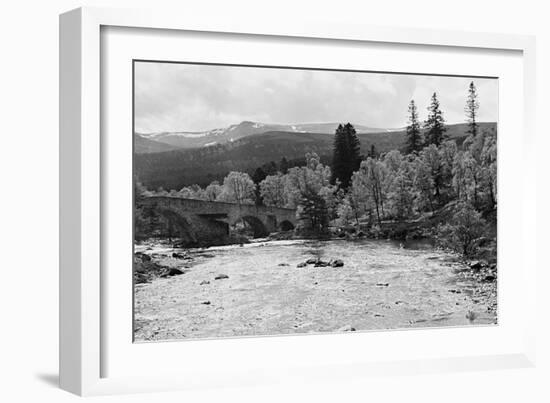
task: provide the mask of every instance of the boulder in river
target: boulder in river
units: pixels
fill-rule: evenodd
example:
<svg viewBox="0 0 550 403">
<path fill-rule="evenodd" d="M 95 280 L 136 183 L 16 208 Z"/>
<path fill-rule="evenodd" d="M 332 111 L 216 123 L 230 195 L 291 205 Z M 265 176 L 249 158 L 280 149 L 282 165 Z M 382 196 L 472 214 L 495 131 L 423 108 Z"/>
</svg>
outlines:
<svg viewBox="0 0 550 403">
<path fill-rule="evenodd" d="M 188 258 L 186 257 L 188 256 L 184 253 L 173 252 L 172 255 L 173 258 L 182 259 Z"/>
<path fill-rule="evenodd" d="M 287 263 L 279 263 L 278 266 L 282 267 L 289 266 L 289 264 Z"/>
<path fill-rule="evenodd" d="M 321 260 L 317 258 L 310 258 L 308 259 L 307 259 L 305 263 L 308 264 L 315 264 L 319 262 Z"/>
<path fill-rule="evenodd" d="M 330 263 L 325 261 L 319 260 L 314 264 L 314 267 L 326 267 L 330 265 Z"/>
<path fill-rule="evenodd" d="M 151 260 L 151 256 L 148 255 L 143 253 L 136 253 L 136 256 L 140 258 L 142 262 L 150 262 Z"/>
<path fill-rule="evenodd" d="M 388 287 L 389 285 L 389 283 L 376 283 L 376 286 L 381 287 Z"/>
<path fill-rule="evenodd" d="M 487 275 L 486 277 L 485 275 L 484 281 L 487 282 L 492 282 L 496 280 L 496 277 L 493 275 Z"/>
<path fill-rule="evenodd" d="M 307 263 L 306 262 L 302 262 L 298 264 L 297 267 L 298 268 L 302 268 L 307 266 Z"/>
<path fill-rule="evenodd" d="M 483 263 L 480 261 L 472 261 L 469 266 L 470 266 L 471 269 L 476 270 L 476 271 L 481 269 L 483 267 Z"/>
<path fill-rule="evenodd" d="M 204 281 L 201 281 L 199 285 L 206 285 L 210 284 L 210 281 L 206 280 L 202 280 Z"/>
<path fill-rule="evenodd" d="M 342 327 L 338 329 L 336 330 L 340 332 L 345 332 L 356 331 L 356 329 L 350 325 L 347 325 Z"/>
<path fill-rule="evenodd" d="M 185 272 L 177 268 L 168 268 L 163 274 L 161 277 L 169 277 L 184 274 Z"/>
<path fill-rule="evenodd" d="M 228 279 L 229 277 L 228 275 L 224 274 L 218 274 L 213 278 L 216 280 L 224 279 Z"/>
<path fill-rule="evenodd" d="M 333 259 L 335 260 L 331 260 L 330 263 L 331 267 L 342 267 L 344 266 L 344 262 L 340 259 Z"/>
</svg>

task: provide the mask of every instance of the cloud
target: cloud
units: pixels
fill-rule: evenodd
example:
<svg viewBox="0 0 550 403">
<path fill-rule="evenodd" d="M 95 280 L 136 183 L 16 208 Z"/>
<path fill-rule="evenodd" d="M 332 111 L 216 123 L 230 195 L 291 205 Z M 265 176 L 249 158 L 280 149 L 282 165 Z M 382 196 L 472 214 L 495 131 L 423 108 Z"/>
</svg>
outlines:
<svg viewBox="0 0 550 403">
<path fill-rule="evenodd" d="M 437 91 L 446 120 L 451 123 L 464 121 L 464 107 L 470 78 L 421 76 L 390 74 L 226 66 L 135 62 L 135 123 L 137 132 L 178 131 L 198 131 L 227 126 L 245 120 L 258 121 L 266 123 L 351 122 L 379 128 L 402 127 L 407 123 L 407 104 L 414 98 L 424 119 L 431 94 Z M 480 104 L 480 121 L 496 121 L 498 108 L 498 80 L 475 78 L 475 82 L 478 89 Z"/>
</svg>

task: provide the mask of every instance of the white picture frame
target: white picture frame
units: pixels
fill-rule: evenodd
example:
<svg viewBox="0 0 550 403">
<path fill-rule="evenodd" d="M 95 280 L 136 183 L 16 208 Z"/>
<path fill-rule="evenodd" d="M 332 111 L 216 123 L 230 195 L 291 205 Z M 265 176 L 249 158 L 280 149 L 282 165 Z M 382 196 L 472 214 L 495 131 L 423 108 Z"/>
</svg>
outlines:
<svg viewBox="0 0 550 403">
<path fill-rule="evenodd" d="M 102 235 L 102 209 L 105 203 L 106 179 L 110 174 L 106 164 L 106 149 L 110 142 L 102 140 L 101 133 L 106 130 L 102 120 L 102 92 L 108 92 L 101 79 L 102 31 L 106 26 L 202 33 L 242 34 L 259 38 L 288 38 L 298 41 L 309 39 L 333 40 L 336 47 L 340 42 L 394 44 L 451 49 L 469 49 L 480 53 L 492 51 L 512 51 L 520 57 L 522 76 L 518 88 L 522 88 L 521 149 L 522 166 L 519 174 L 525 188 L 534 188 L 535 156 L 535 40 L 530 36 L 391 28 L 307 21 L 297 24 L 268 20 L 248 20 L 245 16 L 222 20 L 197 19 L 193 16 L 143 10 L 114 10 L 99 8 L 81 8 L 61 15 L 60 20 L 60 384 L 63 389 L 81 395 L 123 393 L 278 382 L 299 382 L 309 379 L 322 380 L 336 377 L 363 376 L 382 373 L 391 375 L 431 372 L 534 366 L 535 348 L 535 281 L 520 281 L 537 275 L 535 246 L 527 236 L 535 233 L 535 201 L 524 192 L 517 193 L 517 204 L 521 209 L 515 225 L 519 225 L 523 241 L 516 252 L 521 272 L 517 282 L 509 286 L 522 296 L 517 310 L 524 313 L 521 320 L 505 321 L 500 329 L 513 328 L 514 343 L 503 343 L 502 349 L 484 352 L 482 348 L 465 355 L 458 351 L 435 351 L 432 355 L 405 356 L 397 351 L 386 360 L 370 360 L 360 355 L 341 362 L 329 353 L 346 336 L 350 346 L 360 347 L 368 338 L 369 342 L 386 337 L 384 332 L 364 334 L 265 338 L 249 338 L 245 340 L 203 341 L 194 341 L 196 349 L 232 347 L 235 355 L 224 358 L 242 361 L 221 366 L 207 379 L 200 376 L 208 373 L 208 367 L 194 376 L 183 376 L 187 363 L 172 364 L 167 372 L 156 376 L 149 374 L 125 374 L 123 368 L 113 375 L 106 368 L 106 359 L 114 347 L 105 332 L 110 305 L 106 303 L 105 274 L 106 245 Z M 306 352 L 294 363 L 276 362 L 273 355 L 266 354 L 261 370 L 251 364 L 252 360 L 238 358 L 247 354 L 255 356 L 289 346 Z M 421 343 L 428 333 L 423 329 L 392 336 L 401 343 Z M 145 346 L 144 354 L 157 355 L 180 349 L 180 343 L 163 343 L 161 353 Z M 309 337 L 315 337 L 315 348 L 327 351 L 326 356 L 307 355 Z M 455 337 L 469 337 L 464 329 L 451 329 Z M 499 208 L 499 225 L 505 220 Z M 212 369 L 217 365 L 213 358 L 208 363 Z M 491 330 L 481 329 L 479 334 L 490 334 Z M 441 330 L 437 337 L 447 337 Z M 437 335 L 438 330 L 430 330 L 432 335 Z"/>
</svg>

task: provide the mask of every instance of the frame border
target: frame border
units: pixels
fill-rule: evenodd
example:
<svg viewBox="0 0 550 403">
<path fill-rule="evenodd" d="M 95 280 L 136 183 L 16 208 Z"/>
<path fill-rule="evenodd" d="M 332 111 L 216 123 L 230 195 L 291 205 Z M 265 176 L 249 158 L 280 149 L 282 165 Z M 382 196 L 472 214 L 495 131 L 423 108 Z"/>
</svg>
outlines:
<svg viewBox="0 0 550 403">
<path fill-rule="evenodd" d="M 524 189 L 536 190 L 536 146 L 535 117 L 536 85 L 535 36 L 405 28 L 380 27 L 351 24 L 303 21 L 298 24 L 291 21 L 249 20 L 245 22 L 226 19 L 197 20 L 190 15 L 146 10 L 128 10 L 85 7 L 76 9 L 60 15 L 59 60 L 60 106 L 60 161 L 60 210 L 59 345 L 60 388 L 79 395 L 92 395 L 144 391 L 153 391 L 185 388 L 186 384 L 175 378 L 168 378 L 161 382 L 148 382 L 131 378 L 101 378 L 101 317 L 104 311 L 101 301 L 100 273 L 102 264 L 100 226 L 101 183 L 100 50 L 100 27 L 108 26 L 179 30 L 270 36 L 407 44 L 416 45 L 521 51 L 523 55 L 524 119 L 525 160 L 531 163 L 524 169 L 531 174 L 525 178 Z M 530 282 L 527 292 L 531 309 L 526 321 L 524 354 L 448 359 L 422 360 L 384 364 L 362 364 L 354 368 L 360 369 L 360 376 L 375 374 L 395 375 L 415 372 L 468 371 L 475 365 L 477 369 L 535 366 L 535 348 L 536 282 Z M 536 195 L 527 200 L 523 213 L 529 222 L 536 222 Z M 535 279 L 537 273 L 536 253 L 524 261 L 526 272 Z M 322 368 L 312 376 L 320 377 L 330 369 Z"/>
</svg>

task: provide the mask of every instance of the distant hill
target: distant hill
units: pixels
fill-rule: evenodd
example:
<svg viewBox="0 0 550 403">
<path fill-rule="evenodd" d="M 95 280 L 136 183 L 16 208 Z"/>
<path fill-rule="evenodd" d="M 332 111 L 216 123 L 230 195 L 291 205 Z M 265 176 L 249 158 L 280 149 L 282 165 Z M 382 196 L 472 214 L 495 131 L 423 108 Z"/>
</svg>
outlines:
<svg viewBox="0 0 550 403">
<path fill-rule="evenodd" d="M 171 145 L 170 149 L 182 149 L 197 148 L 228 143 L 253 135 L 276 131 L 283 132 L 289 132 L 299 134 L 304 132 L 333 134 L 339 123 L 311 123 L 291 125 L 273 124 L 266 124 L 258 122 L 244 121 L 238 124 L 232 125 L 226 128 L 221 128 L 200 132 L 172 132 L 150 133 L 146 134 L 140 133 L 136 133 L 136 153 L 147 153 L 156 152 L 150 142 L 166 144 Z M 386 129 L 375 128 L 359 125 L 355 125 L 356 130 L 360 133 L 369 133 L 386 131 Z"/>
<path fill-rule="evenodd" d="M 182 149 L 153 153 L 135 155 L 135 170 L 140 181 L 150 189 L 161 187 L 168 189 L 178 189 L 195 183 L 204 186 L 215 180 L 221 181 L 228 172 L 235 170 L 252 173 L 256 168 L 271 161 L 279 162 L 283 156 L 288 160 L 302 159 L 306 152 L 316 152 L 326 164 L 331 160 L 334 134 L 287 131 L 270 131 L 246 136 L 238 140 L 227 143 L 192 149 Z M 405 130 L 359 133 L 362 155 L 367 154 L 373 144 L 377 151 L 382 153 L 395 149 L 402 149 L 405 138 Z M 467 124 L 457 124 L 447 126 L 447 136 L 461 144 L 466 136 Z M 482 130 L 496 129 L 496 123 L 480 123 Z"/>
<path fill-rule="evenodd" d="M 138 134 L 134 134 L 134 152 L 138 154 L 149 153 L 155 153 L 168 151 L 172 150 L 179 149 L 179 148 L 172 145 L 160 142 L 146 138 Z"/>
</svg>

